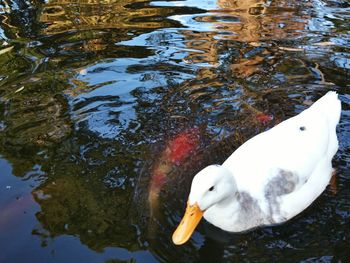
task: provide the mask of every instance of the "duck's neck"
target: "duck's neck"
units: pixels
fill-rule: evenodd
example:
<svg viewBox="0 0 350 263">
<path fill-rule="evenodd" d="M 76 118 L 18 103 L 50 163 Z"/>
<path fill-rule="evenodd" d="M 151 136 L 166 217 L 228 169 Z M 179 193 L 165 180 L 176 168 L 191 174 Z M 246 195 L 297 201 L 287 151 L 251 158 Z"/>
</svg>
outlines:
<svg viewBox="0 0 350 263">
<path fill-rule="evenodd" d="M 261 225 L 268 223 L 268 222 L 263 212 L 256 201 L 248 193 L 244 192 L 236 193 L 220 202 L 214 205 L 207 210 L 204 214 L 205 219 L 214 225 L 226 231 L 235 232 L 241 232 L 255 227 Z"/>
<path fill-rule="evenodd" d="M 241 208 L 241 206 L 238 200 L 238 194 L 239 193 L 235 192 L 223 200 L 207 209 L 204 214 L 204 217 L 207 221 L 220 228 L 227 231 L 238 232 L 236 229 L 235 223 L 238 219 L 239 212 Z"/>
</svg>

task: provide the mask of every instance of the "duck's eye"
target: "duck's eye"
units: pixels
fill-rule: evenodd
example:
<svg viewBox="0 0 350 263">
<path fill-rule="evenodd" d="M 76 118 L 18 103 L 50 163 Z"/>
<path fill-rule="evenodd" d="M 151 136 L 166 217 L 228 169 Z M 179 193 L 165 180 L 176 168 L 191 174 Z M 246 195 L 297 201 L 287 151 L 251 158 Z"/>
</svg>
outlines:
<svg viewBox="0 0 350 263">
<path fill-rule="evenodd" d="M 213 186 L 209 188 L 209 191 L 213 191 L 214 190 L 214 186 Z"/>
</svg>

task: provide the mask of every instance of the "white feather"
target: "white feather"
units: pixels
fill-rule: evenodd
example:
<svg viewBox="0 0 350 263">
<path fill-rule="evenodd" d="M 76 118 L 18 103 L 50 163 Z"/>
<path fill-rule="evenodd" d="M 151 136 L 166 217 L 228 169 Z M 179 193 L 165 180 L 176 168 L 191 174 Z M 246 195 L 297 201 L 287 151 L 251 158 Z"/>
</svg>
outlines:
<svg viewBox="0 0 350 263">
<path fill-rule="evenodd" d="M 279 124 L 273 128 L 250 139 L 235 151 L 222 165 L 204 169 L 194 178 L 189 199 L 191 203 L 197 202 L 201 209 L 205 210 L 204 217 L 213 224 L 225 230 L 235 232 L 243 231 L 261 225 L 266 225 L 284 222 L 306 209 L 324 190 L 330 181 L 332 170 L 331 161 L 338 148 L 338 140 L 336 134 L 336 126 L 339 122 L 341 110 L 341 104 L 335 92 L 329 92 L 308 108 L 298 115 Z M 292 191 L 279 195 L 274 199 L 267 198 L 267 186 L 281 171 L 287 171 L 297 177 Z M 213 185 L 216 191 L 208 190 Z M 277 207 L 273 212 L 272 207 Z M 243 192 L 246 197 L 244 201 Z M 243 220 L 245 217 L 250 220 Z"/>
</svg>

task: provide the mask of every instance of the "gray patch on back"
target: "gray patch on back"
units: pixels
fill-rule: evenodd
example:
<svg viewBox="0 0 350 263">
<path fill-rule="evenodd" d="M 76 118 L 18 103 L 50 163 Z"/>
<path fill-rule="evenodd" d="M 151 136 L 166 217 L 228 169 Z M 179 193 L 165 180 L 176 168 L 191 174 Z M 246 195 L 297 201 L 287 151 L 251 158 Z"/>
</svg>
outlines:
<svg viewBox="0 0 350 263">
<path fill-rule="evenodd" d="M 251 195 L 246 192 L 239 192 L 238 196 L 237 198 L 240 205 L 240 212 L 238 217 L 237 220 L 238 225 L 241 225 L 244 229 L 243 230 L 255 227 L 260 225 L 263 224 L 264 220 L 264 214 L 260 207 L 259 206 L 257 200 L 252 197 Z"/>
<path fill-rule="evenodd" d="M 299 180 L 298 176 L 292 172 L 280 169 L 276 176 L 275 176 L 269 181 L 265 187 L 265 197 L 269 205 L 269 215 L 271 223 L 275 223 L 272 216 L 280 216 L 280 205 L 278 201 L 277 202 L 277 197 L 290 193 L 294 190 Z"/>
</svg>

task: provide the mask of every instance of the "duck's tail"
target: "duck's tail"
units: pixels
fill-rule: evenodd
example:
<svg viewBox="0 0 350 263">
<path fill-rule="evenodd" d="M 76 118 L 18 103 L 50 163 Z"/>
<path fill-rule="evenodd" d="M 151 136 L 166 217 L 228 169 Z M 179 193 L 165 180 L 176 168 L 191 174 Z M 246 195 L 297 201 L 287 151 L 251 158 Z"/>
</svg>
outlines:
<svg viewBox="0 0 350 263">
<path fill-rule="evenodd" d="M 341 102 L 338 97 L 338 94 L 334 91 L 330 91 L 322 97 L 313 104 L 312 107 L 313 108 L 326 116 L 330 125 L 330 127 L 337 127 L 335 126 L 339 123 L 341 112 Z"/>
</svg>

